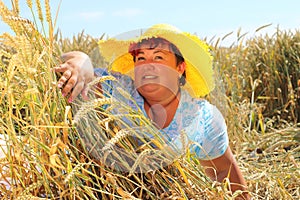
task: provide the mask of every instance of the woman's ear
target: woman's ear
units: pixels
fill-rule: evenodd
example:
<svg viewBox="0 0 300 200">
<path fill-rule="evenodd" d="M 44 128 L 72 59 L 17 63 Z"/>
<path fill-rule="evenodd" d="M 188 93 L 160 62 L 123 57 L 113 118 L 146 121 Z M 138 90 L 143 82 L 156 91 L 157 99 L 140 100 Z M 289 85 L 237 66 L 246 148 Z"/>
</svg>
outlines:
<svg viewBox="0 0 300 200">
<path fill-rule="evenodd" d="M 178 72 L 181 74 L 183 74 L 186 68 L 186 63 L 184 62 L 180 62 L 182 63 L 178 64 L 177 69 L 178 67 Z"/>
</svg>

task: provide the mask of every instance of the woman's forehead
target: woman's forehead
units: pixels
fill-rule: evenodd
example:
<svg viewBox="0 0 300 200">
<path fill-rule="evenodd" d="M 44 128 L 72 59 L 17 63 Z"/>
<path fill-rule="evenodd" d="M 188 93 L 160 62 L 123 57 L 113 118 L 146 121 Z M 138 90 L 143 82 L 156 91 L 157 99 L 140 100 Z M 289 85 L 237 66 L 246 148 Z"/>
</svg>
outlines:
<svg viewBox="0 0 300 200">
<path fill-rule="evenodd" d="M 179 51 L 176 47 L 176 46 L 171 43 L 167 40 L 162 38 L 152 38 L 148 39 L 144 39 L 140 41 L 137 43 L 132 43 L 129 47 L 129 51 L 127 52 L 131 53 L 131 55 L 135 56 L 144 50 L 157 50 L 157 49 L 168 52 L 172 54 L 176 54 L 181 55 Z"/>
<path fill-rule="evenodd" d="M 139 48 L 140 49 L 161 49 L 168 50 L 169 52 L 170 48 L 168 44 L 159 43 L 154 46 L 153 44 L 149 43 L 142 43 Z"/>
<path fill-rule="evenodd" d="M 142 48 L 136 51 L 136 55 L 152 54 L 154 55 L 157 54 L 171 55 L 174 54 L 174 53 L 167 49 L 163 49 L 158 47 L 154 48 Z"/>
</svg>

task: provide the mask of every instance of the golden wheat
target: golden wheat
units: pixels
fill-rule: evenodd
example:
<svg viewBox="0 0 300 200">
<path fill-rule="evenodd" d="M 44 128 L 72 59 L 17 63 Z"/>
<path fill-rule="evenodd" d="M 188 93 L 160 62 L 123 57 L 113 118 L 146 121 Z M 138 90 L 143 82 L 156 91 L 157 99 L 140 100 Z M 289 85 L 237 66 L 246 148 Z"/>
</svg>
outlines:
<svg viewBox="0 0 300 200">
<path fill-rule="evenodd" d="M 89 112 L 100 106 L 112 104 L 113 100 L 112 98 L 98 98 L 96 99 L 82 103 L 80 106 L 80 108 L 76 113 L 72 122 L 73 124 L 77 124 L 79 120 L 83 117 Z"/>
<path fill-rule="evenodd" d="M 239 192 L 231 195 L 228 190 L 229 182 L 221 183 L 213 182 L 205 176 L 204 170 L 188 148 L 186 156 L 176 157 L 177 161 L 149 174 L 137 174 L 133 173 L 145 160 L 150 159 L 153 152 L 160 153 L 145 141 L 140 149 L 142 153 L 138 154 L 134 151 L 128 136 L 141 137 L 136 131 L 124 123 L 127 129 L 118 129 L 113 122 L 121 123 L 124 116 L 135 124 L 148 126 L 141 131 L 156 137 L 151 142 L 161 150 L 165 150 L 159 134 L 155 128 L 149 126 L 150 121 L 139 112 L 133 111 L 123 103 L 104 98 L 83 103 L 75 103 L 68 105 L 55 86 L 56 78 L 51 68 L 57 65 L 61 52 L 75 49 L 84 51 L 90 55 L 96 66 L 107 66 L 97 49 L 97 39 L 82 33 L 72 39 L 61 39 L 54 35 L 50 9 L 50 1 L 45 1 L 45 15 L 40 0 L 35 0 L 39 19 L 34 19 L 34 23 L 29 20 L 19 16 L 19 1 L 14 1 L 13 10 L 9 10 L 4 3 L 0 0 L 0 14 L 3 22 L 7 23 L 15 33 L 14 36 L 3 32 L 0 37 L 0 94 L 1 105 L 0 133 L 6 135 L 5 143 L 10 149 L 1 148 L 5 155 L 0 161 L 1 171 L 0 198 L 5 199 L 91 199 L 136 198 L 145 199 L 233 199 Z M 299 171 L 299 104 L 300 79 L 299 70 L 299 31 L 292 33 L 278 30 L 276 38 L 267 36 L 244 40 L 240 29 L 237 34 L 239 44 L 227 48 L 219 47 L 218 43 L 212 44 L 216 70 L 220 75 L 220 84 L 224 84 L 224 92 L 220 89 L 209 98 L 222 100 L 219 106 L 225 105 L 230 143 L 248 183 L 250 192 L 254 199 L 300 199 Z M 88 145 L 92 146 L 95 151 L 107 152 L 116 146 L 136 160 L 131 167 L 119 154 L 115 154 L 117 161 L 131 173 L 119 173 L 111 166 L 106 165 L 91 155 L 91 151 L 86 150 Z M 49 29 L 49 34 L 40 33 L 36 27 L 38 20 Z M 103 83 L 107 80 L 115 80 L 110 76 L 96 79 L 87 87 L 91 87 L 95 83 Z M 119 108 L 129 113 L 112 115 L 110 111 L 115 108 Z M 181 132 L 180 139 L 184 147 L 191 144 L 186 143 L 185 134 Z M 126 98 L 132 99 L 129 94 L 118 87 L 119 92 Z M 112 104 L 106 110 L 97 108 L 105 103 Z M 27 5 L 34 13 L 32 1 L 26 0 Z M 75 108 L 81 105 L 76 114 Z M 86 144 L 86 137 L 91 144 Z M 46 25 L 42 23 L 46 18 Z"/>
</svg>

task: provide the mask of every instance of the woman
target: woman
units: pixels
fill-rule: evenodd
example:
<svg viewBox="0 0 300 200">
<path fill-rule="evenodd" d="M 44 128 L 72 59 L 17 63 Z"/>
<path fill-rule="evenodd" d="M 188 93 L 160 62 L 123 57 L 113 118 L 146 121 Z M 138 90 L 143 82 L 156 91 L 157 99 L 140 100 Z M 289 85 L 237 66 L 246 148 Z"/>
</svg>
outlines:
<svg viewBox="0 0 300 200">
<path fill-rule="evenodd" d="M 212 72 L 212 59 L 207 45 L 194 35 L 182 32 L 172 26 L 161 24 L 150 28 L 138 38 L 131 40 L 123 40 L 111 39 L 99 42 L 101 54 L 110 63 L 113 74 L 131 95 L 145 115 L 151 119 L 156 126 L 176 142 L 176 138 L 182 130 L 187 133 L 189 140 L 197 142 L 200 146 L 194 146 L 190 149 L 195 152 L 210 178 L 221 182 L 225 178 L 229 177 L 232 191 L 240 190 L 246 191 L 246 184 L 229 146 L 228 138 L 225 121 L 217 108 L 200 97 L 209 93 L 214 87 Z M 62 88 L 63 96 L 69 95 L 70 102 L 80 93 L 87 99 L 87 84 L 96 77 L 108 74 L 106 69 L 96 69 L 94 74 L 91 62 L 87 55 L 81 52 L 70 52 L 63 55 L 65 62 L 55 69 L 55 71 L 64 73 L 58 82 L 58 87 Z M 101 84 L 101 90 L 107 91 L 117 97 L 118 93 L 114 91 L 114 84 L 110 82 L 110 87 Z M 247 199 L 247 191 L 241 196 Z"/>
</svg>

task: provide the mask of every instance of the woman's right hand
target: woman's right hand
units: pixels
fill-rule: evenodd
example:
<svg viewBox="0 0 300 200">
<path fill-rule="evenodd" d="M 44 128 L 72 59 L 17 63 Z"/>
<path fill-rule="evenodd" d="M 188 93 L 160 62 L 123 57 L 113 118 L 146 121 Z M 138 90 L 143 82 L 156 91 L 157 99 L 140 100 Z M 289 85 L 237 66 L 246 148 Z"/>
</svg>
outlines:
<svg viewBox="0 0 300 200">
<path fill-rule="evenodd" d="M 95 77 L 94 75 L 94 71 L 92 63 L 88 55 L 82 52 L 78 51 L 73 51 L 65 53 L 61 56 L 63 63 L 58 67 L 54 67 L 55 72 L 60 72 L 63 74 L 58 81 L 57 86 L 62 89 L 62 96 L 68 96 L 68 102 L 72 102 L 81 92 L 83 99 L 88 99 L 87 92 L 88 94 L 88 83 L 92 81 Z"/>
</svg>

